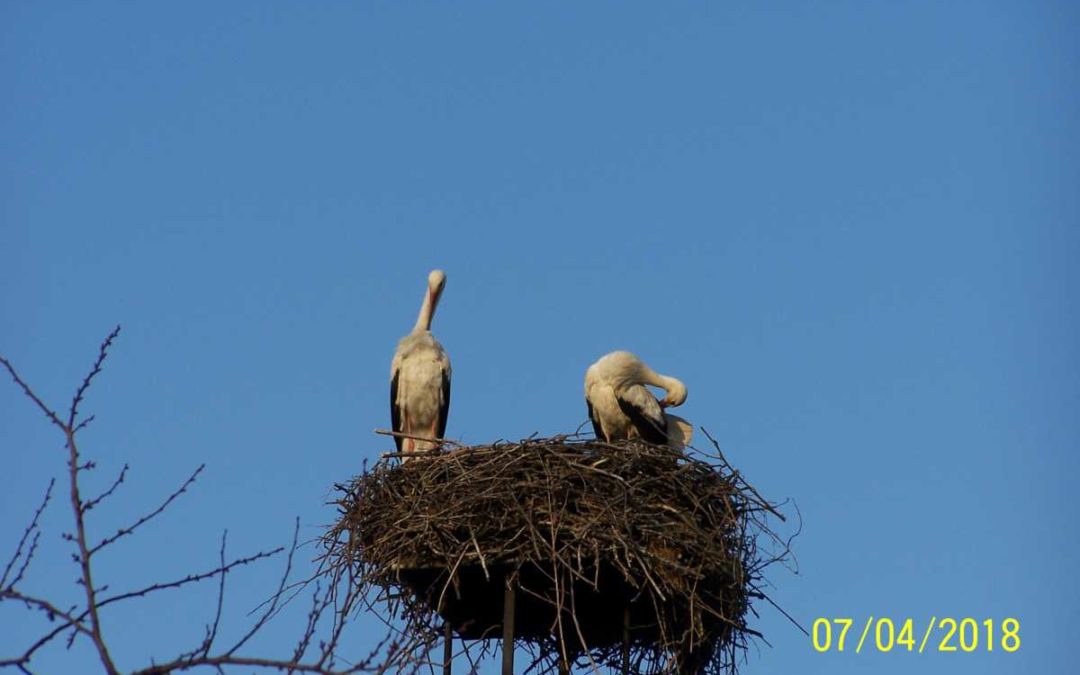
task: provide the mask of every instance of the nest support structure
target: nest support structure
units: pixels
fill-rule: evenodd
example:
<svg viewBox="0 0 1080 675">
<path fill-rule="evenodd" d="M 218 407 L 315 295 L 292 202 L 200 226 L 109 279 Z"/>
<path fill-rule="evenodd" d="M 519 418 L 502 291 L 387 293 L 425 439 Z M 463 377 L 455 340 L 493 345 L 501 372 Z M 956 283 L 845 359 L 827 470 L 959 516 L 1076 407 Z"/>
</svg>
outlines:
<svg viewBox="0 0 1080 675">
<path fill-rule="evenodd" d="M 486 653 L 500 637 L 503 641 L 504 673 L 512 666 L 514 642 L 533 657 L 529 672 L 568 672 L 575 666 L 629 673 L 735 673 L 739 653 L 757 633 L 745 623 L 752 601 L 760 597 L 763 568 L 787 556 L 787 546 L 768 528 L 771 516 L 782 518 L 718 453 L 682 452 L 637 441 L 608 443 L 565 436 L 458 448 L 401 463 L 382 460 L 347 484 L 338 485 L 340 518 L 323 536 L 322 572 L 354 589 L 365 605 L 410 637 L 412 648 L 399 651 L 400 668 L 433 661 L 425 654 L 446 638 L 443 673 L 450 673 L 449 637 L 454 636 Z M 758 551 L 761 535 L 775 544 L 767 555 Z"/>
</svg>

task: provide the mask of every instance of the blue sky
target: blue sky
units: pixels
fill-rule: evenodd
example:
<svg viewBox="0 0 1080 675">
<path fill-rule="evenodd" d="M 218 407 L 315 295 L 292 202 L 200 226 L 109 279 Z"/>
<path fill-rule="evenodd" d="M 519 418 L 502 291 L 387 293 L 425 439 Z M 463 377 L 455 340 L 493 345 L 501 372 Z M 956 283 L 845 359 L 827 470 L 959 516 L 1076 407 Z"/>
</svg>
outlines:
<svg viewBox="0 0 1080 675">
<path fill-rule="evenodd" d="M 452 356 L 455 376 L 448 435 L 468 443 L 575 430 L 585 419 L 581 380 L 586 366 L 608 350 L 626 348 L 689 385 L 683 416 L 711 430 L 730 459 L 769 497 L 794 499 L 803 515 L 798 576 L 776 569 L 774 598 L 808 627 L 819 616 L 1019 618 L 1023 643 L 1018 654 L 816 654 L 805 637 L 768 606 L 754 623 L 773 646 L 750 651 L 744 673 L 1064 672 L 1077 621 L 1079 539 L 1071 506 L 1078 478 L 1080 186 L 1080 12 L 1074 3 L 629 3 L 589 3 L 236 3 L 4 3 L 0 19 L 0 349 L 49 402 L 63 407 L 114 323 L 125 330 L 86 407 L 99 417 L 82 442 L 101 467 L 90 485 L 105 485 L 125 461 L 133 467 L 122 492 L 90 525 L 102 536 L 160 498 L 203 461 L 209 466 L 193 492 L 150 529 L 101 561 L 99 576 L 118 589 L 214 565 L 223 528 L 236 555 L 287 543 L 295 517 L 310 538 L 332 520 L 331 488 L 393 445 L 370 431 L 388 425 L 388 368 L 395 341 L 412 327 L 428 270 L 445 268 L 449 283 L 433 329 Z M 0 386 L 0 442 L 8 479 L 0 496 L 0 543 L 11 548 L 49 479 L 63 472 L 62 440 L 11 384 Z M 125 668 L 168 657 L 198 641 L 213 610 L 214 588 L 134 603 L 103 618 Z M 78 597 L 60 533 L 67 516 L 59 502 L 47 514 L 48 539 L 29 581 L 38 590 Z M 269 565 L 230 577 L 226 610 L 234 633 L 275 584 L 280 567 Z M 43 672 L 83 671 L 86 651 L 44 655 Z M 284 615 L 255 649 L 270 652 L 298 631 L 294 615 Z M 0 633 L 21 640 L 39 628 L 4 606 Z M 367 619 L 354 639 L 359 650 L 381 627 Z"/>
</svg>

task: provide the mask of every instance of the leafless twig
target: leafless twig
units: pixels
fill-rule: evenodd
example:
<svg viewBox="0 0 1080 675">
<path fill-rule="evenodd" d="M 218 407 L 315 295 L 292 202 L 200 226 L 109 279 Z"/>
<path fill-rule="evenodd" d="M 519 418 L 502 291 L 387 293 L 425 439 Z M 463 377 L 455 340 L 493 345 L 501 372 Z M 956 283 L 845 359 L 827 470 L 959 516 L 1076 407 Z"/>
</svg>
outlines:
<svg viewBox="0 0 1080 675">
<path fill-rule="evenodd" d="M 35 511 L 30 523 L 26 527 L 19 541 L 15 551 L 0 576 L 0 588 L 13 589 L 22 579 L 36 551 L 40 536 L 39 521 L 42 514 L 51 499 L 52 491 L 55 484 L 55 479 L 51 479 L 48 485 L 41 503 Z M 14 577 L 9 580 L 9 576 L 13 569 L 15 564 L 19 563 L 21 558 L 21 564 Z M 24 552 L 24 550 L 29 539 L 29 548 Z"/>
</svg>

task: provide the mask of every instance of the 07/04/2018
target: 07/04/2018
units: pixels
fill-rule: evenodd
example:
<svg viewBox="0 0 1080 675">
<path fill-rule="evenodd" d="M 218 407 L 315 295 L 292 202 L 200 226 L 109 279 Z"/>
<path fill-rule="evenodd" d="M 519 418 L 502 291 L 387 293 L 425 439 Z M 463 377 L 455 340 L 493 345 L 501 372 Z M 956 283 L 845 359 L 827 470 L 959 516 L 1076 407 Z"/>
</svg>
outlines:
<svg viewBox="0 0 1080 675">
<path fill-rule="evenodd" d="M 913 618 L 907 618 L 899 623 L 890 618 L 869 616 L 863 625 L 853 653 L 860 653 L 866 647 L 883 653 L 898 650 L 921 653 L 927 650 L 939 652 L 967 652 L 1000 650 L 1010 654 L 1020 649 L 1020 620 L 1010 617 L 999 621 L 989 618 L 980 621 L 973 618 L 932 617 L 917 637 Z M 847 633 L 856 622 L 851 618 L 822 618 L 815 619 L 811 635 L 812 646 L 818 653 L 851 651 Z M 870 644 L 865 643 L 873 632 Z"/>
</svg>

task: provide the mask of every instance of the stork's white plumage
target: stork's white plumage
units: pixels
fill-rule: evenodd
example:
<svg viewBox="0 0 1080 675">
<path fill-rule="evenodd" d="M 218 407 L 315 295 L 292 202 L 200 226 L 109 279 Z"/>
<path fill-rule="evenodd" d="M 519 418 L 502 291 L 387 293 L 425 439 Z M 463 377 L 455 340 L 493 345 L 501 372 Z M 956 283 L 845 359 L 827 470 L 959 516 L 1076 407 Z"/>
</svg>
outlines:
<svg viewBox="0 0 1080 675">
<path fill-rule="evenodd" d="M 656 373 L 631 352 L 617 351 L 606 355 L 590 366 L 585 377 L 585 395 L 589 413 L 597 438 L 607 441 L 640 438 L 651 443 L 681 448 L 689 445 L 693 429 L 684 419 L 664 413 L 664 408 L 679 406 L 687 399 L 687 388 L 678 379 Z M 657 400 L 645 385 L 660 387 L 665 390 L 665 398 Z"/>
<path fill-rule="evenodd" d="M 416 324 L 411 332 L 399 341 L 391 366 L 391 390 L 390 394 L 392 427 L 394 431 L 419 438 L 394 437 L 399 452 L 416 452 L 437 448 L 439 443 L 432 439 L 442 439 L 446 426 L 450 399 L 451 365 L 446 351 L 430 332 L 432 319 L 445 285 L 446 277 L 442 271 L 434 270 L 429 274 L 428 285 Z"/>
</svg>

